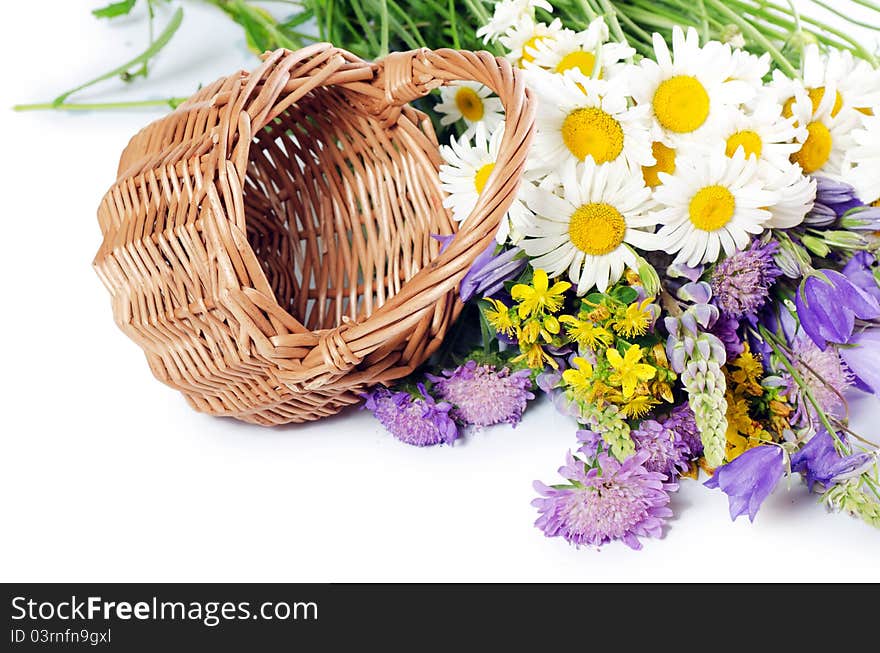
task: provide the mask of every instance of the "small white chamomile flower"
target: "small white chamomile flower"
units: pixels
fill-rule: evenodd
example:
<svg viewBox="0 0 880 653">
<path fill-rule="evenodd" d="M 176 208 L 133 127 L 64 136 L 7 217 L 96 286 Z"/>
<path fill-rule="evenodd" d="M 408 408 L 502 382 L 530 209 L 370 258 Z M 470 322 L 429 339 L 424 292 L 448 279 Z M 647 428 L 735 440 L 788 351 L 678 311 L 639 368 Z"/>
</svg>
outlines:
<svg viewBox="0 0 880 653">
<path fill-rule="evenodd" d="M 811 176 L 805 176 L 799 165 L 790 163 L 783 167 L 780 167 L 761 161 L 759 171 L 765 182 L 765 188 L 778 194 L 775 202 L 767 206 L 771 214 L 770 218 L 765 224 L 766 228 L 788 229 L 801 224 L 806 216 L 813 209 L 817 184 L 815 178 Z"/>
<path fill-rule="evenodd" d="M 722 250 L 729 255 L 748 246 L 751 236 L 762 232 L 771 215 L 767 208 L 778 200 L 778 193 L 768 190 L 760 175 L 758 161 L 753 158 L 747 159 L 740 150 L 731 158 L 720 152 L 705 156 L 682 157 L 676 164 L 676 172 L 672 175 L 661 173 L 662 184 L 654 190 L 654 199 L 663 208 L 653 213 L 653 219 L 663 225 L 656 234 L 659 247 L 670 254 L 676 254 L 675 262 L 694 267 L 702 263 L 712 263 L 718 259 Z"/>
<path fill-rule="evenodd" d="M 742 49 L 734 48 L 730 56 L 730 67 L 727 79 L 743 81 L 749 84 L 759 92 L 763 86 L 763 79 L 769 72 L 771 64 L 771 58 L 769 53 L 765 53 L 759 56 Z"/>
<path fill-rule="evenodd" d="M 866 61 L 853 57 L 852 53 L 831 48 L 826 55 L 820 54 L 817 44 L 811 44 L 805 49 L 803 67 L 803 83 L 811 96 L 821 95 L 826 87 L 836 88 L 835 101 L 831 112 L 836 116 L 841 110 L 852 109 L 868 114 L 875 107 L 880 106 L 880 71 L 876 70 Z"/>
<path fill-rule="evenodd" d="M 501 43 L 507 50 L 505 57 L 513 63 L 522 68 L 526 63 L 534 61 L 537 45 L 542 42 L 552 42 L 563 30 L 561 21 L 557 18 L 549 24 L 538 22 L 526 17 L 521 20 L 503 36 L 499 39 Z"/>
<path fill-rule="evenodd" d="M 624 66 L 618 64 L 636 54 L 634 49 L 623 43 L 607 42 L 609 34 L 607 25 L 601 17 L 591 22 L 586 30 L 579 32 L 565 29 L 552 40 L 542 40 L 534 46 L 534 60 L 526 64 L 527 67 L 536 66 L 551 72 L 563 74 L 571 70 L 577 70 L 588 78 L 607 79 Z"/>
<path fill-rule="evenodd" d="M 460 81 L 440 88 L 441 101 L 434 108 L 439 113 L 444 114 L 440 120 L 440 125 L 448 125 L 463 119 L 467 127 L 461 137 L 469 137 L 476 132 L 477 125 L 482 125 L 490 133 L 494 132 L 504 120 L 503 106 L 500 99 L 494 96 L 490 90 L 478 82 Z"/>
<path fill-rule="evenodd" d="M 731 68 L 731 50 L 728 44 L 712 43 L 701 49 L 696 29 L 689 28 L 686 34 L 678 27 L 673 28 L 673 49 L 671 54 L 664 39 L 656 32 L 653 37 L 656 61 L 645 57 L 638 65 L 628 69 L 626 76 L 633 97 L 638 105 L 647 107 L 656 129 L 665 145 L 673 148 L 681 138 L 700 138 L 710 127 L 724 107 L 736 106 L 749 101 L 756 94 L 753 86 L 745 81 L 728 78 Z"/>
<path fill-rule="evenodd" d="M 780 169 L 784 169 L 790 166 L 790 157 L 799 150 L 807 135 L 806 127 L 795 127 L 793 118 L 782 117 L 782 107 L 772 98 L 765 98 L 755 104 L 753 109 L 745 111 L 737 108 L 727 108 L 717 125 L 717 136 L 695 144 L 702 149 L 719 147 L 731 158 L 738 150 L 742 150 L 746 157 L 755 157 Z"/>
<path fill-rule="evenodd" d="M 654 249 L 655 234 L 640 228 L 655 226 L 648 212 L 652 206 L 650 189 L 624 163 L 614 163 L 597 166 L 590 158 L 583 164 L 568 162 L 562 167 L 560 193 L 551 192 L 545 188 L 530 185 L 525 200 L 536 216 L 526 228 L 520 246 L 532 258 L 531 263 L 535 269 L 545 269 L 550 277 L 567 273 L 579 296 L 595 287 L 601 292 L 620 279 L 626 268 L 636 269 L 638 262 L 632 248 Z"/>
<path fill-rule="evenodd" d="M 854 145 L 848 149 L 845 160 L 843 180 L 854 187 L 860 199 L 865 203 L 880 207 L 880 117 L 872 116 L 863 116 L 861 128 L 854 130 L 852 134 Z"/>
<path fill-rule="evenodd" d="M 554 170 L 568 160 L 579 162 L 591 157 L 595 163 L 625 162 L 634 170 L 655 162 L 651 152 L 652 139 L 647 118 L 647 107 L 629 107 L 626 97 L 617 86 L 605 81 L 589 79 L 573 69 L 568 75 L 557 75 L 533 69 L 528 80 L 538 97 L 540 109 L 536 118 L 536 134 L 533 144 L 535 169 Z"/>
<path fill-rule="evenodd" d="M 822 94 L 809 93 L 804 87 L 796 88 L 794 99 L 790 106 L 795 125 L 806 129 L 806 137 L 799 150 L 792 154 L 791 161 L 800 165 L 805 174 L 820 174 L 839 180 L 843 171 L 845 155 L 853 143 L 851 131 L 857 126 L 859 113 L 852 110 L 837 110 L 836 89 L 830 85 L 826 85 Z"/>
<path fill-rule="evenodd" d="M 502 0 L 496 3 L 493 15 L 487 24 L 479 28 L 476 32 L 476 36 L 483 39 L 484 44 L 496 40 L 518 24 L 524 19 L 533 19 L 535 8 L 541 8 L 551 14 L 553 9 L 548 0 Z"/>
<path fill-rule="evenodd" d="M 461 222 L 471 215 L 484 188 L 494 170 L 504 132 L 503 123 L 489 138 L 482 127 L 477 128 L 473 145 L 468 139 L 462 138 L 458 140 L 452 137 L 448 146 L 441 145 L 440 152 L 446 163 L 440 166 L 439 176 L 442 189 L 448 194 L 442 205 L 452 210 L 454 220 Z M 522 227 L 531 220 L 532 214 L 519 199 L 514 199 L 496 234 L 496 242 L 503 243 L 509 239 L 515 243 L 520 239 Z"/>
</svg>

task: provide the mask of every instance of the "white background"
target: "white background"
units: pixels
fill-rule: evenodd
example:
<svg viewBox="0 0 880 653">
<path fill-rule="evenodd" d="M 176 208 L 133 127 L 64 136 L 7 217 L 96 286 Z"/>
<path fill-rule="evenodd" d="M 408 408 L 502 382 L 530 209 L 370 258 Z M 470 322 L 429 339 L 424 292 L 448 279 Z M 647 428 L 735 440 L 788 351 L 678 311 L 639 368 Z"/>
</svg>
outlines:
<svg viewBox="0 0 880 653">
<path fill-rule="evenodd" d="M 676 515 L 662 540 L 647 540 L 641 553 L 613 543 L 600 551 L 573 548 L 534 529 L 533 479 L 551 482 L 574 438 L 574 425 L 543 402 L 530 409 L 520 428 L 499 427 L 472 434 L 452 448 L 415 449 L 397 442 L 368 414 L 355 410 L 311 425 L 266 429 L 194 413 L 177 393 L 153 379 L 139 349 L 115 328 L 107 294 L 89 265 L 101 239 L 94 211 L 114 177 L 119 153 L 135 131 L 163 112 L 14 114 L 6 108 L 15 103 L 45 100 L 139 52 L 145 40 L 145 22 L 131 19 L 111 25 L 94 20 L 87 11 L 101 0 L 6 3 L 0 29 L 4 82 L 0 96 L 0 220 L 2 388 L 2 452 L 0 456 L 0 580 L 145 581 L 415 581 L 880 580 L 880 532 L 846 516 L 828 514 L 799 482 L 777 489 L 753 523 L 729 521 L 726 496 L 686 480 L 672 502 Z M 136 99 L 189 94 L 201 83 L 254 64 L 237 26 L 214 10 L 189 1 L 184 25 L 147 80 L 128 88 L 113 80 L 78 99 Z M 856 428 L 876 439 L 880 402 L 860 396 L 852 404 Z"/>
</svg>

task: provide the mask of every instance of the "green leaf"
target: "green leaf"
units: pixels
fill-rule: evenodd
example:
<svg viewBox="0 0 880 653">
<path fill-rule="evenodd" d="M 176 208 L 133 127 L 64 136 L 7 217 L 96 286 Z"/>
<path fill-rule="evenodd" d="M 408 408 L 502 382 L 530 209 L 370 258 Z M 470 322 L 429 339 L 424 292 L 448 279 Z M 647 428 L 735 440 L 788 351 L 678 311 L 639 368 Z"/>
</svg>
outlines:
<svg viewBox="0 0 880 653">
<path fill-rule="evenodd" d="M 135 6 L 137 0 L 123 0 L 119 2 L 114 2 L 104 7 L 93 10 L 92 13 L 96 18 L 113 18 L 129 14 Z"/>
<path fill-rule="evenodd" d="M 613 296 L 620 302 L 627 305 L 638 299 L 638 292 L 630 286 L 620 286 L 613 292 Z"/>
</svg>

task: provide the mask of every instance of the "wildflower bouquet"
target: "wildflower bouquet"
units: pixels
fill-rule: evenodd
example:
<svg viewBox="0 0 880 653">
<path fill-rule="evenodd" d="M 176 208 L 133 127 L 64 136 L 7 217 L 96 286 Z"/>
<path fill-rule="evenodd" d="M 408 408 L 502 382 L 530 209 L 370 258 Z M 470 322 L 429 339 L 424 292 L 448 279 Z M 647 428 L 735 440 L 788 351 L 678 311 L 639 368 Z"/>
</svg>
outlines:
<svg viewBox="0 0 880 653">
<path fill-rule="evenodd" d="M 845 394 L 850 388 L 880 394 L 880 127 L 880 71 L 873 51 L 848 34 L 768 0 L 464 0 L 460 2 L 377 0 L 302 0 L 291 15 L 279 18 L 246 0 L 206 0 L 241 25 L 254 52 L 327 40 L 368 59 L 413 47 L 484 48 L 517 64 L 538 101 L 537 130 L 519 191 L 490 248 L 481 253 L 459 286 L 466 309 L 442 350 L 420 372 L 394 388 L 379 388 L 367 394 L 365 405 L 396 438 L 416 446 L 452 444 L 466 433 L 504 422 L 515 426 L 538 393 L 572 419 L 573 444 L 554 484 L 536 483 L 537 526 L 548 536 L 597 547 L 615 539 L 639 549 L 639 538 L 662 535 L 670 498 L 681 480 L 706 475 L 705 485 L 728 494 L 731 518 L 754 515 L 783 477 L 800 475 L 826 505 L 880 527 L 879 448 L 848 428 Z M 505 125 L 501 101 L 479 84 L 463 83 L 439 90 L 439 101 L 420 104 L 434 119 L 443 144 L 440 177 L 453 218 L 467 220 L 493 172 Z M 179 103 L 180 98 L 86 105 L 70 100 L 81 90 L 118 75 L 128 82 L 148 74 L 148 65 L 172 38 L 184 18 L 177 0 L 147 0 L 151 44 L 139 57 L 46 103 L 18 106 L 19 110 L 105 108 Z M 99 18 L 127 15 L 139 2 L 127 0 L 94 11 Z M 174 10 L 164 29 L 153 31 L 153 22 L 165 9 Z M 854 4 L 880 12 L 874 0 L 854 0 Z M 814 3 L 843 16 L 841 4 Z"/>
<path fill-rule="evenodd" d="M 382 388 L 369 393 L 366 406 L 398 438 L 413 445 L 451 444 L 469 428 L 517 422 L 538 389 L 574 420 L 576 441 L 552 486 L 535 482 L 539 529 L 577 545 L 601 545 L 615 539 L 639 549 L 639 537 L 660 536 L 678 480 L 707 474 L 705 485 L 728 494 L 732 519 L 748 513 L 750 520 L 783 477 L 799 474 L 827 505 L 880 526 L 877 447 L 849 429 L 844 395 L 851 387 L 880 394 L 880 277 L 875 260 L 880 223 L 880 75 L 871 56 L 822 45 L 798 31 L 777 46 L 768 39 L 743 50 L 749 25 L 730 14 L 725 40 L 705 40 L 697 29 L 670 26 L 670 43 L 656 32 L 647 43 L 627 38 L 620 26 L 621 12 L 594 13 L 582 30 L 550 17 L 554 4 L 543 0 L 503 0 L 476 34 L 522 68 L 538 104 L 537 129 L 519 192 L 496 236 L 497 243 L 481 254 L 462 282 L 461 295 L 470 307 L 463 328 L 431 370 L 393 390 Z M 440 122 L 454 131 L 442 149 L 441 179 L 453 217 L 465 220 L 492 173 L 505 123 L 500 101 L 478 83 L 443 88 L 435 108 Z"/>
</svg>

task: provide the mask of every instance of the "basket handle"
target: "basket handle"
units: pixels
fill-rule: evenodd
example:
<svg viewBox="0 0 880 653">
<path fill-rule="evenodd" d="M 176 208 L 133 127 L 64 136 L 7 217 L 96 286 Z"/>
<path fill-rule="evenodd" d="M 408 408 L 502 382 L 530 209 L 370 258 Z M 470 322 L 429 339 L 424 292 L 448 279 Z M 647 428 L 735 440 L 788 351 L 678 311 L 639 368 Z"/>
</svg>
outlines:
<svg viewBox="0 0 880 653">
<path fill-rule="evenodd" d="M 499 97 L 505 110 L 505 129 L 495 166 L 480 195 L 473 211 L 462 223 L 453 240 L 437 258 L 414 275 L 397 294 L 380 307 L 363 323 L 344 324 L 323 334 L 318 345 L 302 360 L 303 368 L 310 370 L 310 377 L 320 376 L 326 379 L 350 370 L 367 355 L 386 341 L 388 328 L 407 329 L 414 325 L 412 317 L 431 307 L 457 286 L 478 254 L 487 248 L 517 193 L 534 127 L 535 103 L 525 85 L 524 75 L 507 61 L 484 51 L 474 52 L 448 49 L 432 50 L 426 48 L 390 54 L 378 62 L 373 85 L 386 96 L 378 116 L 387 124 L 395 125 L 404 105 L 443 85 L 464 80 L 481 82 Z"/>
</svg>

